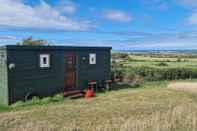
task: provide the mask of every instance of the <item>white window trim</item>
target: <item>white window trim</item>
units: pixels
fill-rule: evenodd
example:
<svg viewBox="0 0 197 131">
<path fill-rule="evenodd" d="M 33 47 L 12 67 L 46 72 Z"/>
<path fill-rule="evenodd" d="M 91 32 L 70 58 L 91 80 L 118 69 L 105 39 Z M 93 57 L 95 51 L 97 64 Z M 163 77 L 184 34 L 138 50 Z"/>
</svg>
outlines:
<svg viewBox="0 0 197 131">
<path fill-rule="evenodd" d="M 96 64 L 97 59 L 96 58 L 96 53 L 90 53 L 89 56 L 89 64 L 94 65 L 92 64 Z M 94 61 L 92 61 L 92 58 L 94 58 Z"/>
<path fill-rule="evenodd" d="M 40 68 L 50 68 L 50 54 L 40 54 Z M 46 63 L 45 65 L 43 59 L 46 58 Z"/>
</svg>

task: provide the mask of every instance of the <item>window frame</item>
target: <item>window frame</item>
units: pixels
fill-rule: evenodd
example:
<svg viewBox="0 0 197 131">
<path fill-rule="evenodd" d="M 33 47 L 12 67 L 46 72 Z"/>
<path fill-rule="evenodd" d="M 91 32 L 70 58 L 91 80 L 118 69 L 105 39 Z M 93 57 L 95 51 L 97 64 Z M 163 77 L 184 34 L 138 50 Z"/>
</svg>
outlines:
<svg viewBox="0 0 197 131">
<path fill-rule="evenodd" d="M 51 63 L 50 58 L 50 54 L 40 54 L 39 57 L 39 67 L 42 68 L 50 68 L 50 64 L 51 66 L 50 61 Z M 44 59 L 46 59 L 46 63 L 44 63 Z"/>
<path fill-rule="evenodd" d="M 97 62 L 97 58 L 96 53 L 90 53 L 89 56 L 89 64 L 91 65 L 95 65 Z M 94 59 L 94 61 L 91 60 Z"/>
</svg>

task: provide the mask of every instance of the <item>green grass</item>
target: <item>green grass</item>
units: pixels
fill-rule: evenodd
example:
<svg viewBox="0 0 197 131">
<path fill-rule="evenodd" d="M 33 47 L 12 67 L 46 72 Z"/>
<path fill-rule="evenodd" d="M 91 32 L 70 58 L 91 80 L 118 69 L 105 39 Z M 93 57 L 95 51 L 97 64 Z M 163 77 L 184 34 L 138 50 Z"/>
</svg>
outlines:
<svg viewBox="0 0 197 131">
<path fill-rule="evenodd" d="M 150 56 L 150 54 L 145 54 L 147 55 L 130 55 L 129 58 L 130 60 L 139 61 L 153 61 L 151 62 L 158 61 L 165 61 L 176 62 L 180 57 L 181 61 L 188 60 L 186 61 L 197 62 L 197 58 L 196 57 L 192 58 L 187 58 L 183 56 L 180 55 L 179 57 L 173 57 L 173 55 L 172 55 L 168 57 L 161 57 L 161 53 L 160 55 L 157 55 L 157 57 Z"/>
<path fill-rule="evenodd" d="M 136 67 L 141 66 L 146 66 L 158 68 L 185 68 L 183 67 L 197 68 L 197 58 L 181 58 L 181 62 L 177 62 L 178 58 L 158 58 L 150 57 L 149 55 L 145 56 L 141 56 L 131 55 L 130 54 L 129 59 L 128 61 L 121 62 L 126 66 L 132 66 Z M 168 66 L 158 66 L 160 62 L 163 62 L 167 63 Z M 185 60 L 187 61 L 184 61 Z"/>
<path fill-rule="evenodd" d="M 8 106 L 1 103 L 3 103 L 1 99 L 0 101 L 0 112 L 10 111 L 12 109 Z"/>
<path fill-rule="evenodd" d="M 64 101 L 66 99 L 63 96 L 62 92 L 61 94 L 58 94 L 52 97 L 47 97 L 40 99 L 36 97 L 35 96 L 32 100 L 25 102 L 21 101 L 15 102 L 17 103 L 10 105 L 12 106 L 6 106 L 8 105 L 1 104 L 3 102 L 0 102 L 0 114 L 1 112 L 5 112 L 16 111 L 27 108 L 29 109 L 34 108 L 38 106 L 44 106 L 48 105 L 52 103 L 54 104 L 55 103 L 60 103 Z"/>
<path fill-rule="evenodd" d="M 120 89 L 98 94 L 97 97 L 90 99 L 81 99 L 73 100 L 67 99 L 56 102 L 47 102 L 43 104 L 34 103 L 34 105 L 28 105 L 24 106 L 18 105 L 10 107 L 6 112 L 4 111 L 0 113 L 0 130 L 5 131 L 9 130 L 16 131 L 33 131 L 37 130 L 48 131 L 48 130 L 55 131 L 71 131 L 75 130 L 84 131 L 101 131 L 105 130 L 114 131 L 124 130 L 125 131 L 129 130 L 136 131 L 186 131 L 195 131 L 197 128 L 197 96 L 189 93 L 175 91 L 166 88 L 168 81 L 160 81 L 156 82 L 146 82 L 139 88 L 128 88 L 125 86 L 119 85 Z M 189 80 L 193 82 L 197 82 L 197 80 Z"/>
<path fill-rule="evenodd" d="M 10 111 L 12 109 L 8 106 L 4 105 L 0 103 L 0 112 Z"/>
<path fill-rule="evenodd" d="M 113 69 L 112 71 L 117 75 L 124 79 L 124 75 L 126 79 L 129 76 L 130 77 L 137 75 L 144 78 L 144 80 L 153 81 L 162 80 L 166 80 L 185 79 L 189 79 L 187 78 L 196 79 L 197 77 L 197 58 L 187 58 L 189 59 L 183 58 L 179 58 L 182 59 L 178 62 L 179 59 L 177 58 L 163 58 L 150 57 L 149 55 L 145 56 L 141 56 L 129 55 L 129 58 L 124 59 L 124 61 L 113 63 Z M 169 60 L 167 61 L 166 59 L 167 59 Z"/>
<path fill-rule="evenodd" d="M 197 62 L 164 62 L 167 63 L 168 66 L 158 66 L 160 62 L 149 62 L 151 61 L 143 62 L 127 61 L 128 62 L 124 62 L 122 63 L 126 66 L 132 66 L 136 67 L 141 66 L 146 66 L 158 68 L 185 68 L 183 67 L 197 68 Z"/>
</svg>

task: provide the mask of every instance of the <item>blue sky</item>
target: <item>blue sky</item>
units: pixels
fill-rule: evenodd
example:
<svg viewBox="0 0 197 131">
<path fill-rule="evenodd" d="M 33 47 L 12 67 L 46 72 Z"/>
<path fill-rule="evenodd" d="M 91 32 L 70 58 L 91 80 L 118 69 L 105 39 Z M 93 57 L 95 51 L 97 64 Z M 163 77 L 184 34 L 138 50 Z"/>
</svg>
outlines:
<svg viewBox="0 0 197 131">
<path fill-rule="evenodd" d="M 44 39 L 48 41 L 53 45 L 65 45 L 88 46 L 111 46 L 116 50 L 124 50 L 131 49 L 129 50 L 158 49 L 197 49 L 197 0 L 121 0 L 0 0 L 0 45 L 10 44 L 14 44 L 18 41 L 20 41 L 24 38 L 31 36 L 35 39 Z"/>
</svg>

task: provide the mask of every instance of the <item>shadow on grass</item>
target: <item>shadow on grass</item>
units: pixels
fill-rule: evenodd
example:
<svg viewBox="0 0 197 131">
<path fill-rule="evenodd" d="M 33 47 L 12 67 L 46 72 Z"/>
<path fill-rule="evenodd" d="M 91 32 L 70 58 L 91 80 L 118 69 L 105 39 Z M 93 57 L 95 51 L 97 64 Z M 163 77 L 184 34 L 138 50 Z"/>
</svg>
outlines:
<svg viewBox="0 0 197 131">
<path fill-rule="evenodd" d="M 113 84 L 111 87 L 111 90 L 114 91 L 125 89 L 133 88 L 137 89 L 135 88 L 139 88 L 142 86 L 139 84 L 131 84 L 119 83 L 115 83 L 117 84 Z"/>
<path fill-rule="evenodd" d="M 106 90 L 108 89 L 101 88 L 97 93 L 105 93 L 107 91 L 116 91 L 126 89 L 133 89 L 140 88 L 142 84 L 143 83 L 139 84 L 131 84 L 119 83 L 115 83 L 110 86 L 110 89 Z"/>
</svg>

